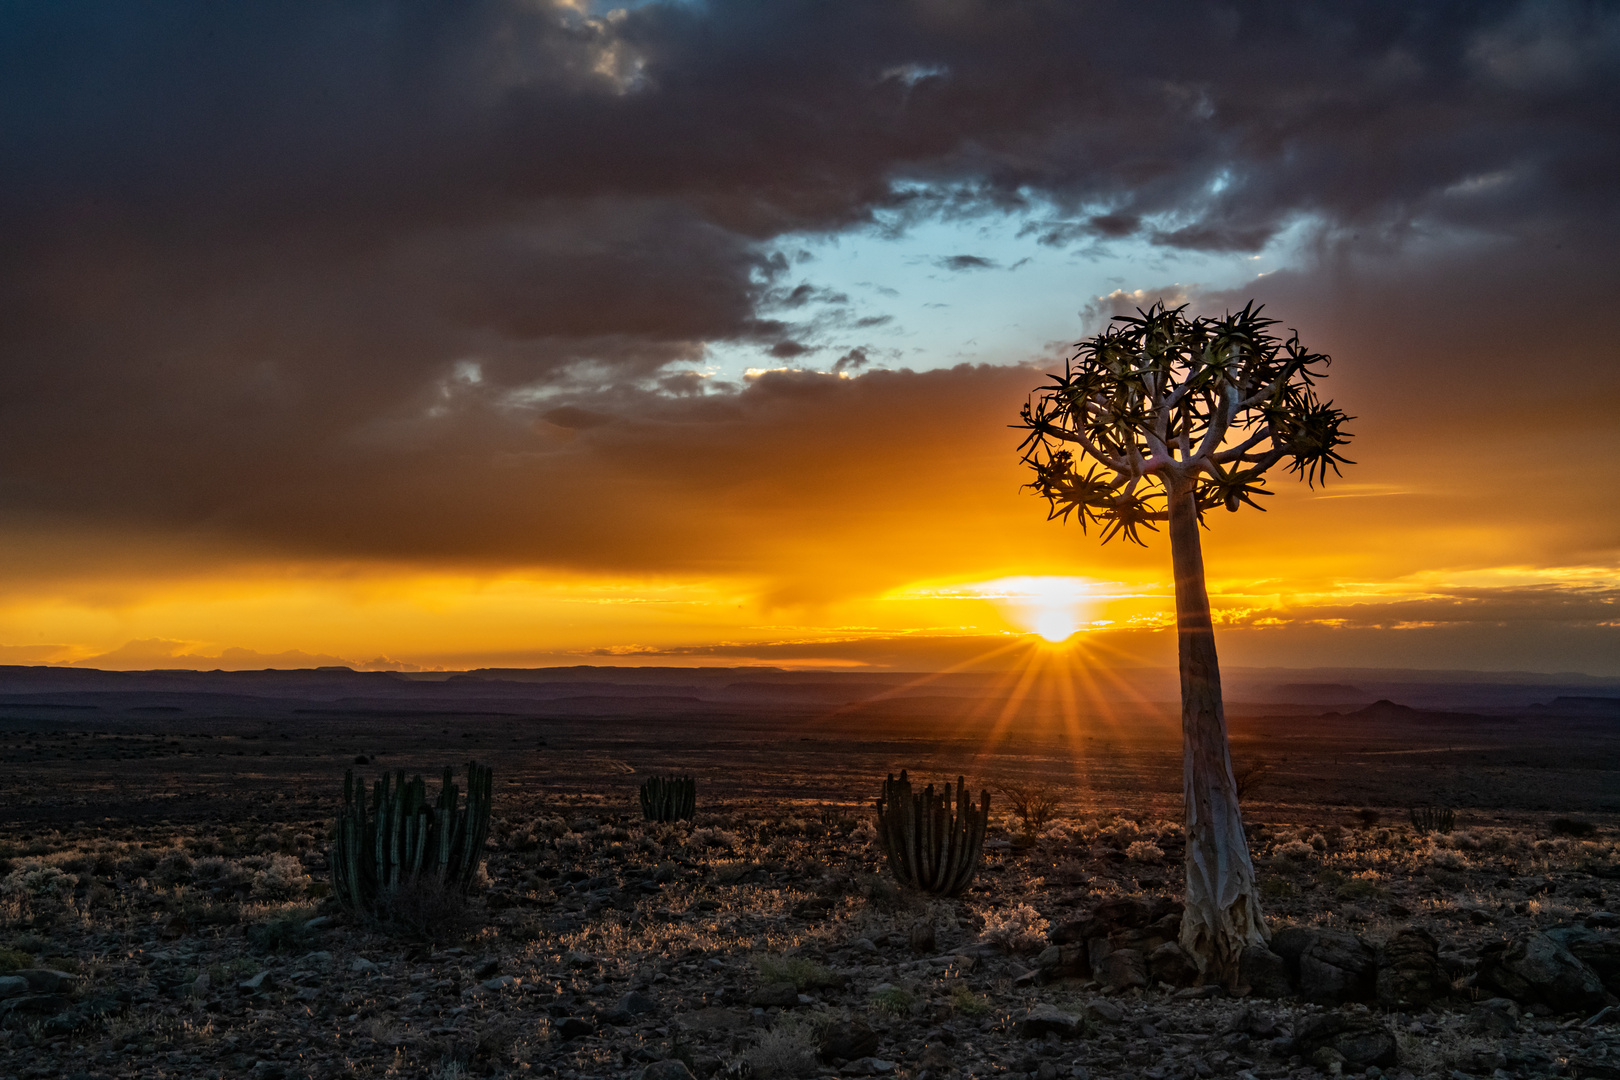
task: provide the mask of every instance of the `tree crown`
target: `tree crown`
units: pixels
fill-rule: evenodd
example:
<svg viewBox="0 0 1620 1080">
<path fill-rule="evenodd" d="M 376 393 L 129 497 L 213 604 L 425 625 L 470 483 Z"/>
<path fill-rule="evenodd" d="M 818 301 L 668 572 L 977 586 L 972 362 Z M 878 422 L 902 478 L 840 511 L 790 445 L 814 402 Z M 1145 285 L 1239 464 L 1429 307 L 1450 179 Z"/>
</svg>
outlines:
<svg viewBox="0 0 1620 1080">
<path fill-rule="evenodd" d="M 1107 330 L 1079 344 L 1064 370 L 1022 407 L 1020 428 L 1029 431 L 1019 450 L 1036 477 L 1028 486 L 1049 501 L 1051 519 L 1077 515 L 1083 530 L 1090 521 L 1102 525 L 1104 542 L 1118 536 L 1144 544 L 1138 530 L 1168 518 L 1168 491 L 1191 488 L 1201 522 L 1205 511 L 1221 504 L 1231 511 L 1268 493 L 1263 474 L 1282 460 L 1313 487 L 1349 461 L 1337 452 L 1351 437 L 1341 426 L 1352 417 L 1319 398 L 1314 387 L 1331 358 L 1306 350 L 1293 330 L 1285 340 L 1269 332 L 1277 323 L 1252 302 L 1225 318 L 1187 317 L 1184 308 L 1157 304 L 1132 316 L 1117 316 Z"/>
</svg>

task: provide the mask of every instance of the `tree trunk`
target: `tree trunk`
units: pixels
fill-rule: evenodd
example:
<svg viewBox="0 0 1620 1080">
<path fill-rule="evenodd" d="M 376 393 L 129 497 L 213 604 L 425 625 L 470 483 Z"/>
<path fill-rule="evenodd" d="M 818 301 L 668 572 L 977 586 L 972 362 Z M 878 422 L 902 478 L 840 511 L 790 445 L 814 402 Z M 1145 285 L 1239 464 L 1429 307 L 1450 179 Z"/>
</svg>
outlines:
<svg viewBox="0 0 1620 1080">
<path fill-rule="evenodd" d="M 1169 483 L 1169 528 L 1176 593 L 1184 755 L 1186 893 L 1180 942 L 1197 962 L 1205 980 L 1233 984 L 1237 979 L 1239 954 L 1246 946 L 1270 939 L 1262 917 L 1230 759 L 1218 663 L 1202 561 L 1200 531 L 1192 485 Z"/>
</svg>

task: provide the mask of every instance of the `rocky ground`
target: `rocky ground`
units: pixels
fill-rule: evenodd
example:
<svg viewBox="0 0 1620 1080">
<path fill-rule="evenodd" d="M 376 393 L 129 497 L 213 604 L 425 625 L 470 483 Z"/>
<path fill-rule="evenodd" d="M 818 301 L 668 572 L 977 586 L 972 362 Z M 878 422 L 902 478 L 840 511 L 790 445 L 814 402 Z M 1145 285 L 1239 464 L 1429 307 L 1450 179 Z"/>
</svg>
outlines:
<svg viewBox="0 0 1620 1080">
<path fill-rule="evenodd" d="M 390 932 L 355 924 L 324 899 L 328 821 L 6 829 L 0 881 L 0 1077 L 274 1077 L 532 1075 L 567 1077 L 971 1076 L 1050 1077 L 1620 1076 L 1620 868 L 1620 833 L 1606 817 L 1460 820 L 1450 833 L 1420 831 L 1402 814 L 1342 809 L 1250 826 L 1274 941 L 1245 957 L 1243 994 L 1198 985 L 1175 944 L 1180 828 L 1163 818 L 1094 816 L 1055 821 L 1026 843 L 1016 819 L 993 831 L 980 876 L 963 898 L 941 901 L 900 893 L 882 865 L 867 815 L 854 807 L 796 808 L 794 816 L 702 812 L 694 824 L 645 824 L 608 805 L 508 811 L 495 823 L 483 887 L 467 906 L 426 894 L 398 911 Z"/>
</svg>

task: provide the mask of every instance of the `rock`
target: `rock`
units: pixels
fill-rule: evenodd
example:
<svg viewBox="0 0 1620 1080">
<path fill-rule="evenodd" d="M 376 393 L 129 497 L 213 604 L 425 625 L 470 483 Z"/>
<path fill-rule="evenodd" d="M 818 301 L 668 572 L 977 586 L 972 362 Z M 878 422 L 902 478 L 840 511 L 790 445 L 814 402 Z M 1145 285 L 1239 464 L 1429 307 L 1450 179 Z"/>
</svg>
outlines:
<svg viewBox="0 0 1620 1080">
<path fill-rule="evenodd" d="M 1076 944 L 1049 946 L 1036 957 L 1036 965 L 1043 977 L 1048 979 L 1089 976 L 1091 972 L 1088 951 L 1084 945 Z"/>
<path fill-rule="evenodd" d="M 252 977 L 239 983 L 239 988 L 246 991 L 257 993 L 270 989 L 274 984 L 274 979 L 271 973 L 267 970 L 258 973 Z"/>
<path fill-rule="evenodd" d="M 1286 961 L 1270 949 L 1262 945 L 1250 945 L 1243 950 L 1239 958 L 1239 984 L 1249 986 L 1252 994 L 1260 998 L 1275 999 L 1287 997 L 1294 992 Z"/>
<path fill-rule="evenodd" d="M 1070 1038 L 1078 1034 L 1083 1030 L 1080 1017 L 1061 1011 L 1052 1005 L 1043 1003 L 1032 1008 L 1021 1023 L 1022 1034 L 1028 1038 L 1042 1038 L 1049 1032 L 1057 1035 L 1062 1038 Z"/>
<path fill-rule="evenodd" d="M 26 979 L 13 975 L 0 976 L 0 1000 L 23 996 L 29 992 L 29 986 Z"/>
<path fill-rule="evenodd" d="M 1118 1004 L 1104 999 L 1093 999 L 1086 1005 L 1086 1011 L 1088 1015 L 1100 1021 L 1111 1023 L 1121 1023 L 1124 1018 L 1124 1011 Z"/>
<path fill-rule="evenodd" d="M 620 997 L 615 1010 L 631 1016 L 637 1016 L 649 1014 L 656 1010 L 656 1003 L 651 997 L 638 991 L 631 991 Z"/>
<path fill-rule="evenodd" d="M 1278 931 L 1272 938 L 1271 951 L 1282 957 L 1287 964 L 1300 996 L 1315 1003 L 1329 1005 L 1374 1000 L 1377 964 L 1375 952 L 1359 937 L 1349 932 L 1329 929 L 1292 927 Z"/>
<path fill-rule="evenodd" d="M 516 977 L 509 975 L 499 975 L 484 981 L 481 985 L 485 991 L 498 991 L 507 989 L 518 985 L 519 981 Z"/>
<path fill-rule="evenodd" d="M 1144 900 L 1132 897 L 1116 897 L 1101 901 L 1094 910 L 1091 917 L 1111 929 L 1146 927 L 1154 919 L 1155 913 L 1152 907 Z"/>
<path fill-rule="evenodd" d="M 1544 1005 L 1561 1012 L 1594 1012 L 1606 1003 L 1605 987 L 1596 974 L 1561 944 L 1544 933 L 1533 932 L 1506 944 L 1488 946 L 1481 958 L 1478 977 L 1480 983 L 1522 1003 Z"/>
<path fill-rule="evenodd" d="M 1620 995 L 1620 933 L 1593 925 L 1589 918 L 1585 927 L 1565 927 L 1548 931 L 1547 936 L 1560 944 L 1595 973 L 1609 991 Z"/>
<path fill-rule="evenodd" d="M 1504 1037 L 1511 1034 L 1517 1029 L 1520 1012 L 1516 1003 L 1507 998 L 1492 998 L 1480 1004 L 1469 1016 L 1469 1028 L 1474 1033 L 1493 1038 Z"/>
<path fill-rule="evenodd" d="M 1388 1067 L 1397 1064 L 1397 1048 L 1394 1034 L 1389 1028 L 1365 1012 L 1331 1011 L 1297 1022 L 1294 1040 L 1294 1051 L 1315 1063 L 1317 1053 L 1327 1051 L 1326 1057 L 1338 1055 L 1343 1064 L 1362 1070 L 1369 1066 Z"/>
<path fill-rule="evenodd" d="M 792 1007 L 798 1005 L 798 992 L 794 983 L 787 982 L 769 984 L 758 988 L 749 996 L 749 1005 L 756 1007 Z"/>
<path fill-rule="evenodd" d="M 1112 951 L 1094 970 L 1099 983 L 1106 989 L 1117 993 L 1133 987 L 1145 988 L 1148 984 L 1147 962 L 1141 952 L 1135 949 L 1118 949 Z"/>
<path fill-rule="evenodd" d="M 873 1053 L 879 1045 L 879 1036 L 874 1030 L 860 1020 L 847 1022 L 833 1022 L 823 1030 L 819 1040 L 818 1050 L 822 1058 L 829 1061 L 847 1061 L 865 1058 Z"/>
<path fill-rule="evenodd" d="M 74 975 L 54 969 L 42 968 L 25 968 L 14 971 L 12 975 L 25 981 L 29 992 L 36 994 L 55 994 L 67 991 L 77 979 Z"/>
<path fill-rule="evenodd" d="M 641 1080 L 695 1080 L 693 1073 L 689 1070 L 685 1063 L 678 1059 L 667 1059 L 649 1064 L 641 1074 Z"/>
<path fill-rule="evenodd" d="M 1150 953 L 1147 959 L 1148 974 L 1155 980 L 1176 987 L 1190 986 L 1200 976 L 1197 964 L 1178 943 L 1172 941 L 1159 946 Z"/>
<path fill-rule="evenodd" d="M 930 919 L 921 919 L 912 924 L 908 932 L 908 943 L 913 953 L 922 956 L 930 956 L 934 954 L 937 946 L 936 929 L 934 922 Z"/>
<path fill-rule="evenodd" d="M 1408 926 L 1393 937 L 1380 955 L 1375 984 L 1376 999 L 1381 1006 L 1388 1009 L 1416 1010 L 1449 995 L 1451 983 L 1439 960 L 1437 940 L 1427 930 Z"/>
<path fill-rule="evenodd" d="M 356 957 L 352 962 L 349 969 L 354 972 L 365 973 L 372 973 L 380 970 L 379 965 L 363 957 Z"/>
<path fill-rule="evenodd" d="M 1093 937 L 1106 936 L 1109 928 L 1095 918 L 1087 917 L 1082 919 L 1066 921 L 1057 925 L 1050 933 L 1049 940 L 1055 945 L 1082 943 Z"/>
<path fill-rule="evenodd" d="M 583 1018 L 570 1016 L 562 1019 L 556 1023 L 553 1030 L 560 1039 L 567 1040 L 588 1036 L 594 1033 L 595 1029 L 591 1023 Z"/>
</svg>

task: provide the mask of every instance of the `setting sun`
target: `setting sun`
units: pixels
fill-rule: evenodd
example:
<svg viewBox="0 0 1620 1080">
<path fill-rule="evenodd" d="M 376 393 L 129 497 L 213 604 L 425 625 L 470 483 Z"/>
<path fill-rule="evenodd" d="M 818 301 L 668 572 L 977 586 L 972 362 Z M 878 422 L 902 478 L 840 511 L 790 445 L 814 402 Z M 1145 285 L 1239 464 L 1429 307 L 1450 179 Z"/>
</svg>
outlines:
<svg viewBox="0 0 1620 1080">
<path fill-rule="evenodd" d="M 1090 582 L 1084 578 L 1061 576 L 1017 576 L 981 583 L 982 595 L 996 602 L 1010 622 L 1053 643 L 1062 642 L 1074 634 L 1082 624 L 1082 612 L 1091 595 Z"/>
</svg>

